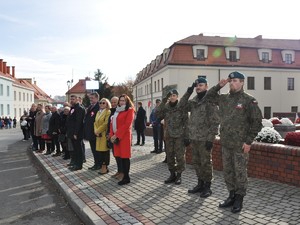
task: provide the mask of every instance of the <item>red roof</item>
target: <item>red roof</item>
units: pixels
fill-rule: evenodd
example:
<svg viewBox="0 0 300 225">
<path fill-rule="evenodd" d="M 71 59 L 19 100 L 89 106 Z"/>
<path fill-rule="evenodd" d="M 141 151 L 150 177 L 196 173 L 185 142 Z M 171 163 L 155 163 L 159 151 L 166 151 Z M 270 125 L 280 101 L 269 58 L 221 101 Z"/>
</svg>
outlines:
<svg viewBox="0 0 300 225">
<path fill-rule="evenodd" d="M 66 94 L 70 94 L 81 93 L 85 94 L 87 92 L 86 87 L 86 80 L 90 80 L 90 78 L 87 78 L 83 79 L 79 79 L 79 81 L 71 88 L 66 92 Z"/>
</svg>

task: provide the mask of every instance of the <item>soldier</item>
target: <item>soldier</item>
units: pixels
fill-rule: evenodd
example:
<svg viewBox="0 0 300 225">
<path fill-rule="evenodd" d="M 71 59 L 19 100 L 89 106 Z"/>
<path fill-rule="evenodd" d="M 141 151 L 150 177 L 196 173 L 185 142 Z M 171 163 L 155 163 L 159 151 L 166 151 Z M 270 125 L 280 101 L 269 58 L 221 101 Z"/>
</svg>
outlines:
<svg viewBox="0 0 300 225">
<path fill-rule="evenodd" d="M 189 137 L 191 141 L 192 153 L 193 165 L 196 171 L 196 174 L 198 178 L 198 184 L 192 189 L 188 190 L 188 193 L 195 193 L 200 192 L 200 197 L 204 198 L 209 197 L 212 193 L 211 189 L 212 173 L 212 162 L 211 151 L 213 146 L 213 142 L 218 131 L 219 119 L 218 111 L 218 107 L 214 104 L 207 102 L 206 95 L 208 87 L 207 81 L 204 77 L 199 77 L 192 86 L 187 89 L 187 91 L 181 100 L 185 109 L 190 112 L 191 112 L 188 125 Z M 197 95 L 192 99 L 188 101 L 194 89 L 195 86 Z"/>
<path fill-rule="evenodd" d="M 228 79 L 223 79 L 215 86 L 210 89 L 207 94 L 207 98 L 215 101 L 219 105 L 220 115 L 220 139 L 222 147 L 223 169 L 225 182 L 230 196 L 224 201 L 219 204 L 219 207 L 228 207 L 232 206 L 231 211 L 234 213 L 240 212 L 243 206 L 243 199 L 246 194 L 247 184 L 248 184 L 247 171 L 248 155 L 253 141 L 257 134 L 262 129 L 262 115 L 257 102 L 254 97 L 244 92 L 243 88 L 245 76 L 239 72 L 233 72 L 229 74 Z M 230 83 L 230 93 L 218 95 L 218 91 L 228 83 Z"/>
<path fill-rule="evenodd" d="M 165 119 L 166 129 L 168 136 L 166 140 L 167 152 L 166 150 L 168 167 L 170 172 L 170 177 L 164 182 L 167 184 L 175 182 L 177 185 L 181 184 L 181 174 L 185 169 L 185 154 L 184 139 L 186 124 L 188 117 L 188 115 L 186 111 L 182 109 L 182 106 L 180 102 L 178 104 L 178 91 L 173 88 L 167 95 L 157 109 L 156 113 L 159 119 Z M 168 98 L 169 102 L 167 103 Z"/>
</svg>

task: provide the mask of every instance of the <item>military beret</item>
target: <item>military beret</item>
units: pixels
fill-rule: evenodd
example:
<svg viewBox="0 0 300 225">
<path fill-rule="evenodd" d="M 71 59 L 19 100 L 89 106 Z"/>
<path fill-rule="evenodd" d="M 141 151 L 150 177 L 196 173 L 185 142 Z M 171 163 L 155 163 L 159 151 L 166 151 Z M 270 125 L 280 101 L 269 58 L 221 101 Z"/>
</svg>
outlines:
<svg viewBox="0 0 300 225">
<path fill-rule="evenodd" d="M 169 92 L 172 94 L 174 94 L 179 95 L 178 91 L 175 89 L 173 89 Z"/>
<path fill-rule="evenodd" d="M 237 78 L 241 79 L 245 79 L 245 75 L 239 72 L 236 71 L 231 73 L 227 76 L 231 79 Z"/>
<path fill-rule="evenodd" d="M 156 103 L 158 103 L 162 101 L 160 99 L 156 99 Z"/>
<path fill-rule="evenodd" d="M 196 85 L 197 84 L 201 83 L 205 83 L 206 84 L 207 83 L 207 79 L 203 77 L 197 77 L 199 78 L 195 80 Z"/>
</svg>

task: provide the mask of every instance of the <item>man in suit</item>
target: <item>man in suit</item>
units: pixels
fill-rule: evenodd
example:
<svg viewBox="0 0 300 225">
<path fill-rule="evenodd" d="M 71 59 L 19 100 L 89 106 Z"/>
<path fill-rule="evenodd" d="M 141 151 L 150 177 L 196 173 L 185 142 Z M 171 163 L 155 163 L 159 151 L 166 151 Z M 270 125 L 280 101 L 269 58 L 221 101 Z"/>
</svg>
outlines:
<svg viewBox="0 0 300 225">
<path fill-rule="evenodd" d="M 138 102 L 138 109 L 135 121 L 134 127 L 137 133 L 137 143 L 134 145 L 138 145 L 143 146 L 145 143 L 145 136 L 144 132 L 146 128 L 146 112 L 143 108 L 142 106 L 142 102 Z M 142 142 L 140 145 L 140 137 L 142 137 Z"/>
<path fill-rule="evenodd" d="M 101 168 L 100 165 L 97 165 L 96 160 L 96 137 L 94 131 L 94 124 L 96 115 L 99 110 L 99 103 L 98 105 L 99 98 L 99 94 L 96 92 L 94 92 L 89 95 L 90 103 L 91 104 L 88 108 L 85 115 L 84 122 L 84 139 L 89 141 L 89 142 L 94 159 L 94 164 L 93 166 L 88 168 L 88 169 L 93 170 L 97 170 Z"/>
<path fill-rule="evenodd" d="M 59 156 L 61 155 L 60 146 L 58 139 L 59 130 L 60 126 L 60 116 L 57 111 L 57 107 L 56 106 L 52 106 L 51 109 L 52 115 L 49 121 L 49 127 L 48 132 L 49 134 L 52 138 L 52 145 L 53 149 L 56 148 L 56 153 L 52 155 L 54 157 Z"/>
<path fill-rule="evenodd" d="M 69 169 L 73 171 L 80 170 L 82 169 L 83 159 L 82 145 L 81 145 L 83 138 L 83 120 L 85 115 L 85 111 L 83 107 L 79 104 L 77 95 L 71 95 L 70 101 L 71 105 L 71 108 L 70 113 L 67 119 L 67 137 L 71 139 L 71 143 L 74 150 L 73 156 L 74 158 L 74 165 L 69 167 Z"/>
</svg>

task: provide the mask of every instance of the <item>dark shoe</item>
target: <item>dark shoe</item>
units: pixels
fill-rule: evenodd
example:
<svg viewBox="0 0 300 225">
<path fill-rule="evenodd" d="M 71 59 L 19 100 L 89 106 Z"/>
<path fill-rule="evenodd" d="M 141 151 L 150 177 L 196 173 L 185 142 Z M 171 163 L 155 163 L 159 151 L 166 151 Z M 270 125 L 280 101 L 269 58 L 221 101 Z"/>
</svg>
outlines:
<svg viewBox="0 0 300 225">
<path fill-rule="evenodd" d="M 97 165 L 93 165 L 93 166 L 88 168 L 88 170 L 93 170 L 96 166 Z"/>
<path fill-rule="evenodd" d="M 157 150 L 156 154 L 158 154 L 162 153 L 162 150 Z"/>
<path fill-rule="evenodd" d="M 85 160 L 84 158 L 83 163 L 86 163 L 86 159 Z"/>
<path fill-rule="evenodd" d="M 47 151 L 44 155 L 50 155 L 51 153 L 51 151 Z"/>
<path fill-rule="evenodd" d="M 175 185 L 180 185 L 181 183 L 181 173 L 177 173 L 175 181 Z"/>
<path fill-rule="evenodd" d="M 163 182 L 166 184 L 167 184 L 175 182 L 176 178 L 176 176 L 175 172 L 171 171 L 170 170 L 170 175 L 168 179 Z"/>
<path fill-rule="evenodd" d="M 103 171 L 98 172 L 98 174 L 103 175 L 109 173 L 109 172 L 108 168 L 106 171 L 102 172 Z M 100 170 L 100 167 L 99 168 Z"/>
<path fill-rule="evenodd" d="M 154 149 L 153 151 L 150 151 L 150 153 L 157 153 L 157 150 Z"/>
<path fill-rule="evenodd" d="M 205 198 L 209 197 L 212 193 L 211 188 L 210 190 L 211 184 L 211 182 L 205 182 L 204 185 L 204 189 L 201 193 L 200 196 L 201 198 Z"/>
<path fill-rule="evenodd" d="M 118 182 L 118 185 L 125 185 L 129 183 L 130 183 L 130 179 L 127 179 L 123 178 L 122 180 Z"/>
<path fill-rule="evenodd" d="M 233 206 L 231 210 L 232 213 L 237 213 L 241 211 L 243 206 L 243 196 L 242 196 L 238 194 L 235 196 L 235 200 Z"/>
<path fill-rule="evenodd" d="M 71 162 L 66 165 L 68 166 L 74 166 L 74 164 L 75 163 Z"/>
<path fill-rule="evenodd" d="M 229 197 L 225 200 L 224 201 L 219 203 L 219 207 L 222 208 L 224 208 L 229 207 L 233 205 L 235 201 L 235 193 L 234 191 L 230 191 Z"/>
<path fill-rule="evenodd" d="M 166 156 L 163 162 L 162 160 L 163 163 L 167 163 L 167 158 Z"/>
<path fill-rule="evenodd" d="M 136 146 L 141 145 L 139 143 L 135 143 L 134 146 Z"/>
<path fill-rule="evenodd" d="M 200 192 L 198 193 L 201 193 L 204 189 L 204 182 L 202 180 L 198 179 L 198 184 L 192 189 L 190 189 L 189 188 L 188 193 L 192 193 L 192 194 Z"/>
<path fill-rule="evenodd" d="M 52 157 L 56 157 L 61 155 L 61 153 L 59 152 L 56 153 L 52 155 Z"/>
<path fill-rule="evenodd" d="M 140 143 L 140 146 L 144 146 L 145 144 L 146 143 L 142 143 L 141 145 Z"/>
<path fill-rule="evenodd" d="M 83 169 L 81 168 L 83 167 L 74 166 L 70 168 L 71 171 L 75 171 Z"/>
<path fill-rule="evenodd" d="M 63 160 L 67 160 L 71 158 L 69 157 L 64 156 L 63 159 Z"/>
<path fill-rule="evenodd" d="M 96 166 L 91 169 L 91 170 L 96 171 L 94 170 L 98 170 L 102 167 L 98 166 Z"/>
</svg>

